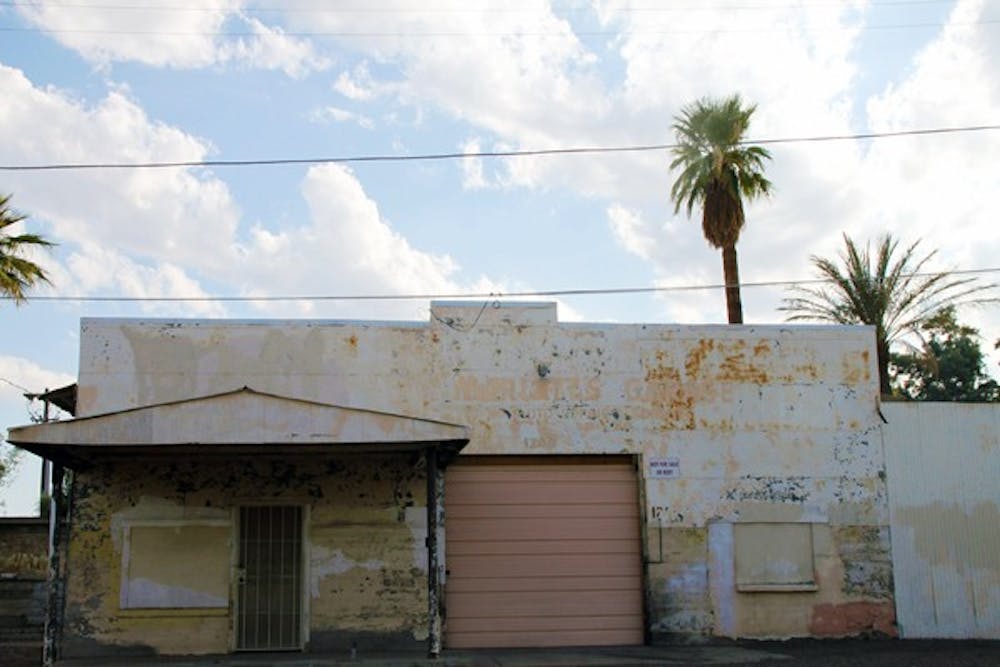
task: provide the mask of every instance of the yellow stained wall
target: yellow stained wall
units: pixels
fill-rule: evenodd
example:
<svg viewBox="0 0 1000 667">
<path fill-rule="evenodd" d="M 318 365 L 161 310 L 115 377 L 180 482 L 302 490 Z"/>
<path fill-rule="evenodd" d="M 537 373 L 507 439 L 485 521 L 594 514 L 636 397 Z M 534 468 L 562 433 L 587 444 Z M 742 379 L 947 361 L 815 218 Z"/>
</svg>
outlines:
<svg viewBox="0 0 1000 667">
<path fill-rule="evenodd" d="M 73 522 L 68 545 L 69 558 L 64 646 L 66 657 L 117 652 L 180 654 L 224 653 L 231 650 L 232 602 L 224 609 L 122 609 L 120 600 L 125 529 L 128 525 L 167 522 L 234 520 L 234 509 L 244 504 L 289 503 L 306 505 L 305 541 L 306 559 L 305 584 L 308 634 L 312 645 L 331 646 L 353 641 L 420 641 L 427 637 L 427 578 L 424 468 L 419 454 L 358 455 L 315 459 L 214 460 L 206 462 L 116 463 L 78 473 L 74 482 Z M 209 576 L 195 569 L 189 572 L 191 588 L 198 588 L 199 577 Z"/>
</svg>

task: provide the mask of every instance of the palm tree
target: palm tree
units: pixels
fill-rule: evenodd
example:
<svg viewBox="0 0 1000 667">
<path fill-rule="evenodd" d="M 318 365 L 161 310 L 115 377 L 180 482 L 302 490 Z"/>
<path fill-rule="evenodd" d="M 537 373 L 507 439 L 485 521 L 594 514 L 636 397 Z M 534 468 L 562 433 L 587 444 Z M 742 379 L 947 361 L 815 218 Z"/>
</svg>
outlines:
<svg viewBox="0 0 1000 667">
<path fill-rule="evenodd" d="M 684 207 L 689 218 L 696 204 L 702 205 L 702 227 L 705 238 L 711 246 L 722 250 L 728 317 L 729 324 L 743 323 L 736 245 L 745 222 L 743 199 L 751 200 L 771 192 L 771 184 L 763 174 L 764 160 L 772 158 L 767 150 L 757 146 L 747 146 L 742 143 L 756 105 L 744 106 L 738 94 L 723 100 L 701 99 L 683 108 L 673 124 L 677 142 L 672 151 L 674 158 L 670 166 L 672 170 L 680 168 L 680 173 L 672 185 L 670 196 L 675 205 L 675 215 Z"/>
<path fill-rule="evenodd" d="M 811 261 L 820 276 L 827 284 L 821 287 L 795 286 L 790 289 L 797 295 L 785 298 L 781 310 L 791 313 L 787 320 L 816 320 L 841 324 L 865 324 L 875 326 L 880 386 L 882 394 L 891 393 L 888 369 L 891 346 L 908 334 L 919 336 L 921 327 L 946 306 L 969 302 L 983 302 L 982 298 L 970 298 L 995 286 L 977 284 L 976 277 L 957 277 L 948 271 L 938 272 L 926 271 L 926 265 L 936 254 L 936 249 L 919 259 L 916 255 L 918 240 L 897 255 L 898 241 L 886 233 L 879 240 L 873 256 L 867 243 L 862 250 L 848 235 L 844 234 L 844 248 L 839 255 L 842 266 L 829 259 L 812 256 Z"/>
<path fill-rule="evenodd" d="M 50 282 L 44 270 L 33 262 L 22 256 L 29 247 L 51 247 L 55 244 L 35 234 L 10 235 L 8 228 L 25 219 L 25 215 L 18 213 L 9 207 L 10 195 L 0 195 L 0 295 L 13 299 L 17 306 L 27 301 L 26 290 L 40 282 Z"/>
</svg>

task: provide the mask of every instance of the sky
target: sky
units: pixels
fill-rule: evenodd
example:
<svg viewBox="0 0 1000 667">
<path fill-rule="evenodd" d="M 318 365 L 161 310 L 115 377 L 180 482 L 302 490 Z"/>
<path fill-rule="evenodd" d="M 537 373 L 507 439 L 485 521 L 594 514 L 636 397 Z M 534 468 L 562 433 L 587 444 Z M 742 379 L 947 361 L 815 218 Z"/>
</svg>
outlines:
<svg viewBox="0 0 1000 667">
<path fill-rule="evenodd" d="M 1000 124 L 1000 0 L 584 0 L 485 2 L 474 0 L 151 0 L 4 1 L 0 10 L 0 167 L 81 163 L 119 164 L 457 154 L 670 144 L 674 117 L 694 99 L 739 94 L 757 106 L 747 137 L 752 140 L 795 139 Z M 704 241 L 698 220 L 675 213 L 668 197 L 672 180 L 668 150 L 563 155 L 269 165 L 41 170 L 0 169 L 0 188 L 29 219 L 18 230 L 41 233 L 59 246 L 35 256 L 53 282 L 30 293 L 38 297 L 129 297 L 113 302 L 36 299 L 21 307 L 0 300 L 0 427 L 24 424 L 41 411 L 21 396 L 76 381 L 80 317 L 428 319 L 428 300 L 143 301 L 152 297 L 228 297 L 506 294 L 532 291 L 716 285 L 722 281 L 721 256 Z M 995 203 L 1000 187 L 1000 130 L 833 141 L 786 141 L 770 145 L 773 195 L 750 205 L 738 248 L 743 283 L 811 279 L 810 256 L 835 257 L 845 233 L 862 243 L 888 232 L 935 255 L 929 268 L 970 270 L 1000 267 L 1000 234 Z M 558 297 L 561 321 L 719 323 L 727 318 L 721 289 Z M 17 474 L 2 492 L 0 514 L 31 514 L 37 503 L 38 459 L 22 455 Z M 746 323 L 782 323 L 782 287 L 743 287 Z M 1000 335 L 1000 306 L 960 310 L 959 319 L 980 329 L 987 349 Z"/>
</svg>

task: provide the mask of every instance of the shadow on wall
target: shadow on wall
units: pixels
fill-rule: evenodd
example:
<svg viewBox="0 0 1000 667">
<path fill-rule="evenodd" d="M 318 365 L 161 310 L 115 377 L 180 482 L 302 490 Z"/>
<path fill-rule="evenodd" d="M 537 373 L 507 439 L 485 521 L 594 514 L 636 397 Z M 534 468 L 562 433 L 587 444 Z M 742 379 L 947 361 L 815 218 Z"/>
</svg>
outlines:
<svg viewBox="0 0 1000 667">
<path fill-rule="evenodd" d="M 4 665 L 9 658 L 22 665 L 17 659 L 24 658 L 24 664 L 38 664 L 45 616 L 46 592 L 48 521 L 41 518 L 1 518 L 0 523 L 0 655 L 5 656 Z"/>
</svg>

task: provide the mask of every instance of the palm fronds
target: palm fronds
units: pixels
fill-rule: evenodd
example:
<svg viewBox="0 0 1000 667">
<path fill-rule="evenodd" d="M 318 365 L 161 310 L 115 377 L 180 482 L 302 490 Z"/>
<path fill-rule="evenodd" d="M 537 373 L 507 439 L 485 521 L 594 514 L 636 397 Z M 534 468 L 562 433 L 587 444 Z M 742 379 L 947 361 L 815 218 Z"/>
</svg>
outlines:
<svg viewBox="0 0 1000 667">
<path fill-rule="evenodd" d="M 945 306 L 990 300 L 984 297 L 996 286 L 980 283 L 975 276 L 959 276 L 947 271 L 929 271 L 928 265 L 938 253 L 935 249 L 922 257 L 917 254 L 918 240 L 900 251 L 898 240 L 887 234 L 880 237 L 873 253 L 869 243 L 862 248 L 844 233 L 844 248 L 839 254 L 839 262 L 816 256 L 811 257 L 812 264 L 825 284 L 821 286 L 795 286 L 790 289 L 794 295 L 785 298 L 780 310 L 787 312 L 789 321 L 813 320 L 842 324 L 865 324 L 875 326 L 880 360 L 880 373 L 884 391 L 888 386 L 888 352 L 890 347 L 908 334 L 918 335 L 922 326 Z"/>
<path fill-rule="evenodd" d="M 20 305 L 27 300 L 26 290 L 40 282 L 51 282 L 42 267 L 22 256 L 29 247 L 49 248 L 56 245 L 37 234 L 10 235 L 7 230 L 13 225 L 26 219 L 26 216 L 15 211 L 9 207 L 10 195 L 0 195 L 0 293 L 14 300 L 15 304 Z"/>
<path fill-rule="evenodd" d="M 722 100 L 701 99 L 683 108 L 673 126 L 676 136 L 671 171 L 679 171 L 671 187 L 670 193 L 675 215 L 684 209 L 689 218 L 698 204 L 702 207 L 702 228 L 704 236 L 711 246 L 721 249 L 731 257 L 730 265 L 724 262 L 727 302 L 730 323 L 742 323 L 742 307 L 739 293 L 735 247 L 745 222 L 743 199 L 749 200 L 771 193 L 771 183 L 764 175 L 764 163 L 772 157 L 763 147 L 743 145 L 744 137 L 756 107 L 752 104 L 745 105 L 738 94 Z"/>
</svg>

